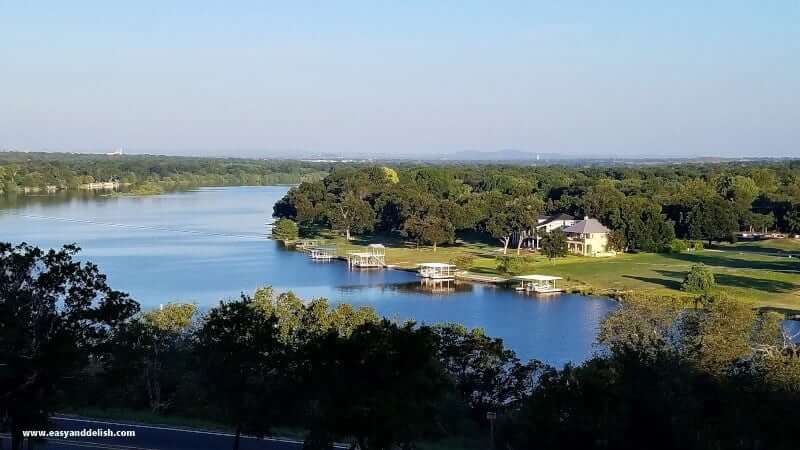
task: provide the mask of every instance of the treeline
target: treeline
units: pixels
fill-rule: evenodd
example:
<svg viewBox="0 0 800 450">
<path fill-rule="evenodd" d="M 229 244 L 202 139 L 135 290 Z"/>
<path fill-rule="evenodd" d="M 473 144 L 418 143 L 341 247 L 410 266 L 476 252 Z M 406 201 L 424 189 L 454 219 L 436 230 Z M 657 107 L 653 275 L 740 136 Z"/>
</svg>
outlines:
<svg viewBox="0 0 800 450">
<path fill-rule="evenodd" d="M 117 182 L 126 188 L 143 194 L 195 186 L 217 186 L 294 184 L 321 179 L 331 168 L 326 164 L 294 161 L 137 155 L 101 155 L 48 153 L 0 152 L 0 192 L 10 194 L 25 192 L 40 192 L 58 190 L 75 190 L 87 184 L 99 182 Z"/>
<path fill-rule="evenodd" d="M 346 235 L 377 232 L 397 232 L 417 242 L 432 245 L 453 242 L 458 234 L 478 232 L 498 240 L 507 248 L 521 233 L 530 232 L 539 214 L 565 213 L 578 217 L 588 216 L 596 218 L 613 231 L 608 244 L 615 250 L 665 251 L 669 249 L 674 238 L 712 241 L 733 240 L 736 232 L 776 230 L 800 234 L 800 161 L 777 163 L 682 164 L 653 166 L 595 167 L 535 166 L 531 167 L 479 166 L 434 166 L 393 169 L 386 167 L 340 168 L 322 180 L 304 183 L 290 191 L 274 208 L 275 215 L 297 221 L 302 228 L 327 227 Z"/>
<path fill-rule="evenodd" d="M 535 361 L 523 363 L 500 341 L 456 325 L 423 326 L 382 320 L 371 308 L 333 307 L 321 299 L 305 303 L 289 292 L 277 295 L 268 287 L 199 313 L 194 305 L 172 304 L 144 313 L 128 295 L 112 290 L 94 265 L 74 263 L 75 248 L 46 252 L 27 246 L 0 245 L 0 421 L 14 439 L 15 450 L 21 443 L 20 430 L 45 428 L 48 414 L 65 406 L 122 407 L 228 423 L 237 432 L 265 436 L 280 425 L 305 430 L 305 449 L 331 449 L 334 442 L 350 442 L 355 449 L 413 449 L 423 442 L 460 439 L 463 447 L 488 448 L 487 412 L 496 413 L 494 448 L 513 449 L 796 449 L 793 412 L 800 398 L 800 348 L 783 332 L 778 314 L 758 314 L 730 298 L 706 296 L 691 305 L 672 298 L 630 297 L 603 324 L 598 340 L 605 349 L 583 364 L 556 369 Z"/>
</svg>

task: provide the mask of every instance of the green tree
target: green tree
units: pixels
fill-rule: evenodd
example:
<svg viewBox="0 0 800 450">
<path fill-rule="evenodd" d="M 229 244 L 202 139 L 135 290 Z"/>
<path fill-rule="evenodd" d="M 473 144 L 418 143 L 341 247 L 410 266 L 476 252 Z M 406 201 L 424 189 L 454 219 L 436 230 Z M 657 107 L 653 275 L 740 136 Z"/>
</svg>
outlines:
<svg viewBox="0 0 800 450">
<path fill-rule="evenodd" d="M 522 257 L 516 256 L 501 255 L 496 258 L 496 267 L 498 271 L 508 274 L 518 274 L 522 272 L 524 265 L 524 260 Z"/>
<path fill-rule="evenodd" d="M 499 196 L 493 196 L 486 205 L 488 216 L 486 223 L 486 229 L 491 236 L 501 241 L 503 245 L 503 255 L 507 254 L 508 246 L 516 233 L 518 239 L 517 254 L 519 254 L 523 234 L 532 230 L 537 223 L 538 215 L 544 207 L 541 200 L 531 196 L 519 198 L 514 198 Z"/>
<path fill-rule="evenodd" d="M 689 230 L 690 237 L 697 239 L 704 239 L 711 245 L 713 241 L 720 241 L 728 239 L 738 230 L 738 222 L 735 210 L 731 203 L 718 197 L 699 203 L 692 208 L 688 216 Z"/>
<path fill-rule="evenodd" d="M 619 252 L 624 252 L 627 247 L 627 242 L 625 237 L 625 233 L 621 230 L 613 230 L 608 236 L 608 242 L 607 244 L 608 250 L 611 250 Z"/>
<path fill-rule="evenodd" d="M 690 317 L 689 325 L 684 328 L 689 331 L 684 338 L 690 356 L 702 370 L 713 375 L 721 377 L 727 374 L 732 368 L 735 363 L 752 355 L 751 334 L 755 324 L 755 311 L 749 306 L 741 303 L 729 297 L 719 296 L 707 296 L 704 300 L 704 308 L 697 314 Z"/>
<path fill-rule="evenodd" d="M 196 305 L 181 303 L 170 303 L 157 309 L 145 312 L 127 326 L 115 340 L 116 347 L 112 361 L 112 374 L 121 375 L 123 379 L 133 377 L 140 378 L 147 396 L 148 405 L 153 413 L 159 414 L 169 407 L 182 375 L 179 371 L 184 362 L 191 335 L 193 319 L 197 309 Z"/>
<path fill-rule="evenodd" d="M 343 337 L 334 332 L 315 337 L 304 349 L 306 365 L 303 378 L 304 391 L 314 408 L 308 408 L 311 431 L 305 448 L 329 448 L 335 440 L 351 436 L 361 449 L 414 448 L 421 437 L 435 429 L 437 421 L 437 405 L 443 398 L 448 384 L 436 356 L 436 339 L 430 328 L 408 324 L 401 326 L 385 320 L 377 324 L 366 324 L 355 329 L 349 337 Z"/>
<path fill-rule="evenodd" d="M 374 230 L 375 218 L 375 213 L 371 208 L 370 204 L 358 197 L 352 192 L 346 192 L 340 200 L 332 201 L 327 211 L 327 216 L 333 229 L 344 231 L 347 241 L 351 240 L 351 233 L 360 233 Z"/>
<path fill-rule="evenodd" d="M 283 241 L 289 241 L 297 239 L 299 235 L 299 229 L 297 224 L 293 221 L 291 219 L 281 218 L 274 223 L 272 230 L 272 234 L 274 238 Z"/>
<path fill-rule="evenodd" d="M 286 348 L 280 343 L 276 317 L 264 314 L 254 303 L 252 298 L 243 295 L 241 300 L 224 302 L 207 313 L 198 332 L 195 350 L 207 382 L 206 386 L 210 401 L 221 413 L 220 419 L 229 422 L 235 429 L 233 449 L 239 450 L 241 433 L 249 431 L 261 437 L 268 433 L 279 411 L 279 396 L 282 376 L 286 373 Z"/>
<path fill-rule="evenodd" d="M 566 256 L 568 252 L 568 244 L 566 235 L 561 229 L 555 229 L 547 233 L 542 236 L 540 245 L 542 253 L 552 260 L 556 258 Z"/>
<path fill-rule="evenodd" d="M 417 244 L 422 243 L 432 245 L 435 253 L 438 244 L 451 243 L 455 240 L 455 234 L 454 227 L 450 221 L 445 218 L 432 215 L 429 215 L 424 218 L 413 216 L 406 220 L 403 226 L 403 234 L 413 239 Z"/>
<path fill-rule="evenodd" d="M 794 205 L 786 212 L 784 219 L 787 225 L 788 231 L 795 233 L 800 233 L 800 205 Z"/>
<path fill-rule="evenodd" d="M 479 423 L 483 421 L 487 412 L 513 411 L 526 397 L 532 389 L 534 376 L 544 365 L 536 360 L 523 365 L 513 351 L 505 347 L 502 340 L 487 336 L 482 329 L 469 330 L 459 324 L 443 324 L 432 327 L 437 339 L 438 358 L 445 370 L 453 380 L 456 390 L 469 407 L 471 417 Z"/>
<path fill-rule="evenodd" d="M 450 259 L 449 263 L 455 266 L 460 270 L 469 270 L 473 265 L 475 260 L 475 256 L 471 254 L 459 254 Z"/>
<path fill-rule="evenodd" d="M 708 267 L 701 263 L 692 266 L 689 272 L 688 271 L 681 286 L 681 290 L 694 293 L 707 293 L 713 290 L 716 285 L 714 274 Z"/>
<path fill-rule="evenodd" d="M 10 426 L 12 449 L 19 449 L 22 443 L 22 430 L 45 429 L 48 417 L 59 405 L 60 393 L 72 387 L 69 382 L 91 363 L 103 362 L 108 349 L 107 345 L 124 324 L 138 311 L 139 305 L 124 293 L 111 289 L 106 283 L 106 278 L 92 263 L 79 263 L 73 259 L 80 249 L 73 245 L 64 246 L 61 250 L 44 251 L 26 244 L 15 246 L 0 242 L 0 360 L 0 417 L 5 417 Z"/>
</svg>

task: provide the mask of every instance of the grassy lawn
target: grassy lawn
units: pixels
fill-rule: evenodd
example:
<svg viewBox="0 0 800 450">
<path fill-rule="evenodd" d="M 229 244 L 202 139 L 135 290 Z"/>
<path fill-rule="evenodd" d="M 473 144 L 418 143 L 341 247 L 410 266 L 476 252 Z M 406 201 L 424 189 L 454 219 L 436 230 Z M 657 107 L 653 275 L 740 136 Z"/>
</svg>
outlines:
<svg viewBox="0 0 800 450">
<path fill-rule="evenodd" d="M 640 290 L 671 295 L 684 295 L 680 290 L 680 285 L 686 273 L 693 264 L 702 263 L 710 267 L 714 273 L 720 290 L 756 306 L 768 306 L 800 310 L 800 258 L 788 258 L 789 254 L 800 253 L 800 242 L 789 239 L 783 239 L 722 245 L 713 249 L 675 254 L 622 254 L 615 257 L 595 258 L 571 256 L 551 261 L 540 255 L 528 255 L 522 274 L 538 273 L 564 277 L 569 288 L 601 294 L 612 291 Z M 420 262 L 448 262 L 455 256 L 468 253 L 476 257 L 474 265 L 470 271 L 478 274 L 499 275 L 494 257 L 501 253 L 497 245 L 485 242 L 467 242 L 438 248 L 435 253 L 430 247 L 418 248 L 395 237 L 386 236 L 348 242 L 338 237 L 327 235 L 327 242 L 336 243 L 340 256 L 352 251 L 360 251 L 370 243 L 382 243 L 387 246 L 386 263 L 410 269 Z M 516 253 L 510 249 L 509 254 Z"/>
</svg>

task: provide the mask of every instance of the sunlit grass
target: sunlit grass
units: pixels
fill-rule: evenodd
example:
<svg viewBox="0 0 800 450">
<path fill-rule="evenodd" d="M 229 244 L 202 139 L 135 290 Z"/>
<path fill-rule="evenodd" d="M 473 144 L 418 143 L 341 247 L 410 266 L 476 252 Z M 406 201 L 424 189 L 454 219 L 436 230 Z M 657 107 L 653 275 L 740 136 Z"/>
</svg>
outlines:
<svg viewBox="0 0 800 450">
<path fill-rule="evenodd" d="M 623 291 L 636 290 L 668 295 L 687 295 L 679 290 L 683 278 L 692 265 L 702 263 L 710 267 L 715 274 L 719 291 L 727 293 L 755 306 L 769 306 L 800 309 L 800 259 L 787 257 L 795 250 L 800 251 L 800 242 L 789 239 L 723 245 L 715 249 L 678 253 L 657 253 L 621 254 L 614 257 L 598 258 L 571 256 L 550 260 L 542 255 L 523 252 L 525 259 L 522 274 L 544 274 L 564 277 L 567 288 L 600 294 Z M 498 246 L 485 242 L 467 242 L 439 247 L 435 253 L 430 246 L 417 247 L 395 236 L 380 236 L 348 242 L 338 236 L 327 234 L 325 241 L 336 244 L 340 256 L 355 251 L 363 251 L 369 243 L 382 243 L 387 246 L 386 263 L 403 268 L 413 268 L 420 262 L 448 262 L 459 255 L 470 254 L 476 258 L 469 272 L 485 275 L 509 276 L 498 271 L 495 257 L 503 253 Z M 509 249 L 509 255 L 516 254 L 515 249 Z"/>
</svg>

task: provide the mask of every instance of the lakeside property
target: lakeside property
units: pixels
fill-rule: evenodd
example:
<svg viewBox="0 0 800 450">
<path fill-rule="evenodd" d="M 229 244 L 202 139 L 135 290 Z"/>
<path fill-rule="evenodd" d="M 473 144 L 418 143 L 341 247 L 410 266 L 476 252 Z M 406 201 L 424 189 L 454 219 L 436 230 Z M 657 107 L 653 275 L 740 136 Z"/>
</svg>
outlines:
<svg viewBox="0 0 800 450">
<path fill-rule="evenodd" d="M 784 308 L 794 310 L 800 309 L 800 262 L 796 259 L 800 254 L 800 239 L 776 239 L 763 241 L 719 245 L 710 249 L 684 251 L 679 253 L 621 253 L 612 258 L 597 258 L 572 255 L 551 260 L 540 254 L 527 251 L 523 252 L 523 264 L 519 274 L 534 273 L 564 277 L 564 289 L 601 295 L 633 290 L 647 291 L 656 294 L 683 296 L 692 295 L 680 290 L 682 280 L 692 266 L 701 263 L 709 267 L 715 275 L 718 290 L 759 307 Z M 416 268 L 418 264 L 432 262 L 448 263 L 462 257 L 474 258 L 463 278 L 475 281 L 494 282 L 511 278 L 512 274 L 502 273 L 497 266 L 497 256 L 502 255 L 502 249 L 485 242 L 467 241 L 448 246 L 439 246 L 435 252 L 431 247 L 419 247 L 395 237 L 377 236 L 350 241 L 330 233 L 323 232 L 316 238 L 320 244 L 336 246 L 339 255 L 363 251 L 371 244 L 381 243 L 386 246 L 385 258 L 387 265 L 410 270 Z"/>
</svg>

